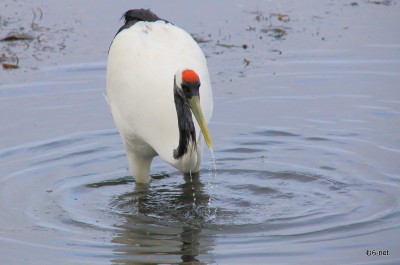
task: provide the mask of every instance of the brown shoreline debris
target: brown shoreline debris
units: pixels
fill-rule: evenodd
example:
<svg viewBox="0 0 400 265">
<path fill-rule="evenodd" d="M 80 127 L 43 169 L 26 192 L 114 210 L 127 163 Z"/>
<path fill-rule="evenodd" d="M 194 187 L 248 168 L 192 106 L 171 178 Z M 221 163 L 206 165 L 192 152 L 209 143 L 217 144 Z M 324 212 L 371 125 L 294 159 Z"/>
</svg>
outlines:
<svg viewBox="0 0 400 265">
<path fill-rule="evenodd" d="M 32 40 L 35 38 L 32 35 L 25 33 L 9 32 L 5 37 L 1 38 L 0 37 L 0 41 L 9 41 L 26 40 Z"/>
<path fill-rule="evenodd" d="M 17 56 L 15 59 L 16 61 L 15 65 L 14 63 L 2 63 L 2 68 L 6 70 L 17 69 L 19 68 L 19 60 Z M 0 58 L 0 62 L 1 61 L 5 58 Z"/>
</svg>

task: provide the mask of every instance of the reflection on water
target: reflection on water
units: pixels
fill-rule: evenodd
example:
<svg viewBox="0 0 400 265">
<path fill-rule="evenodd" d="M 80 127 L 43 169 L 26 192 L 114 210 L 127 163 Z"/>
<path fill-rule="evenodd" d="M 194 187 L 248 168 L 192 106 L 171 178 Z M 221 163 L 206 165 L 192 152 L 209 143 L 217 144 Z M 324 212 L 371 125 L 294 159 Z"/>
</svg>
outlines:
<svg viewBox="0 0 400 265">
<path fill-rule="evenodd" d="M 202 254 L 209 254 L 212 250 L 213 242 L 212 237 L 202 236 L 202 228 L 212 217 L 212 211 L 209 207 L 210 195 L 204 191 L 204 185 L 200 180 L 199 174 L 184 174 L 184 183 L 174 187 L 162 186 L 155 189 L 145 184 L 136 185 L 134 191 L 117 196 L 112 202 L 116 211 L 124 216 L 126 223 L 119 225 L 120 231 L 112 241 L 122 245 L 115 249 L 118 257 L 112 261 L 118 264 L 138 264 L 142 262 L 148 264 L 194 262 L 199 262 L 197 257 Z"/>
<path fill-rule="evenodd" d="M 0 220 L 1 227 L 12 226 L 24 232 L 16 235 L 36 248 L 52 248 L 52 241 L 55 236 L 63 245 L 57 250 L 70 256 L 70 260 L 79 262 L 83 255 L 92 263 L 107 260 L 117 264 L 174 264 L 196 262 L 232 264 L 237 259 L 241 264 L 250 259 L 260 265 L 266 259 L 284 260 L 289 256 L 300 258 L 316 257 L 328 247 L 340 253 L 346 248 L 351 259 L 356 259 L 359 251 L 367 245 L 371 249 L 377 241 L 370 241 L 371 236 L 387 248 L 397 242 L 374 236 L 385 231 L 397 231 L 400 217 L 397 179 L 395 175 L 384 178 L 377 174 L 348 148 L 366 147 L 366 143 L 357 141 L 359 135 L 330 131 L 319 137 L 288 129 L 276 128 L 272 130 L 259 129 L 238 134 L 235 139 L 221 140 L 217 162 L 218 174 L 214 176 L 205 171 L 200 175 L 182 175 L 178 172 L 153 175 L 149 185 L 135 185 L 132 176 L 120 177 L 127 173 L 123 149 L 116 131 L 99 131 L 77 134 L 0 151 L 0 159 L 7 161 L 0 189 L 0 206 L 4 215 Z M 165 163 L 156 163 L 153 170 L 161 173 L 167 169 Z M 46 252 L 53 263 L 58 262 L 55 252 Z M 5 235 L 0 241 L 9 242 L 10 235 Z M 354 245 L 354 239 L 369 243 Z M 224 131 L 223 126 L 218 126 L 219 131 Z"/>
</svg>

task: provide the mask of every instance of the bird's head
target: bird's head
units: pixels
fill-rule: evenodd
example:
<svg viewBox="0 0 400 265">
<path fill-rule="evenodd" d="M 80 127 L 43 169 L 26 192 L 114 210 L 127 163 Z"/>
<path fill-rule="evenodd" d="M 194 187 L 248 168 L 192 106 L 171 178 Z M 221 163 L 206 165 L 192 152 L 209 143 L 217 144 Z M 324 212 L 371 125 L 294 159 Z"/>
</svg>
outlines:
<svg viewBox="0 0 400 265">
<path fill-rule="evenodd" d="M 177 92 L 184 101 L 188 104 L 190 109 L 198 123 L 208 147 L 212 149 L 212 143 L 206 123 L 203 115 L 200 103 L 200 85 L 201 87 L 200 79 L 198 75 L 194 70 L 188 69 L 178 70 L 175 76 L 175 88 Z"/>
</svg>

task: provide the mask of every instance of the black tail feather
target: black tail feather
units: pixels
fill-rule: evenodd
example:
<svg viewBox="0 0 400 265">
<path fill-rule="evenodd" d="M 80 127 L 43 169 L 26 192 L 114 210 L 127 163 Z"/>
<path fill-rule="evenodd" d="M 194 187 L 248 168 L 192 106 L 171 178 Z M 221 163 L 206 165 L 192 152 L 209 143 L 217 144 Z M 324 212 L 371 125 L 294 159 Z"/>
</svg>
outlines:
<svg viewBox="0 0 400 265">
<path fill-rule="evenodd" d="M 160 20 L 164 20 L 160 18 L 149 9 L 132 9 L 134 10 L 129 10 L 122 15 L 121 19 L 124 18 L 125 20 L 125 24 L 131 21 L 143 21 L 154 22 Z"/>
<path fill-rule="evenodd" d="M 118 31 L 116 35 L 123 30 L 129 28 L 139 21 L 153 22 L 161 20 L 166 22 L 169 23 L 168 21 L 160 18 L 149 9 L 132 9 L 134 10 L 129 10 L 122 15 L 121 19 L 124 18 L 125 22 L 125 23 Z"/>
<path fill-rule="evenodd" d="M 140 21 L 153 22 L 161 20 L 161 21 L 165 21 L 167 23 L 171 23 L 166 20 L 160 18 L 149 9 L 132 9 L 134 10 L 129 10 L 122 15 L 121 19 L 124 18 L 125 22 L 123 26 L 119 29 L 115 36 L 117 36 L 122 30 L 127 29 L 134 25 L 136 23 Z"/>
</svg>

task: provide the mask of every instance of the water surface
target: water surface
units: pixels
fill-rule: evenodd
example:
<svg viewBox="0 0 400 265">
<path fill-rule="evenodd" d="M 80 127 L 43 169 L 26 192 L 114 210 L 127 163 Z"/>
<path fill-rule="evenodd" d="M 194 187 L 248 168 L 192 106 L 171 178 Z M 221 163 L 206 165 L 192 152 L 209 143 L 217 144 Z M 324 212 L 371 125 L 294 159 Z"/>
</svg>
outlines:
<svg viewBox="0 0 400 265">
<path fill-rule="evenodd" d="M 199 2 L 189 1 L 185 7 L 198 12 L 177 13 L 174 0 L 168 4 L 154 3 L 145 6 L 190 32 L 199 40 L 208 60 L 214 91 L 214 111 L 210 131 L 215 144 L 216 172 L 209 152 L 205 152 L 202 170 L 199 175 L 182 175 L 159 159 L 153 161 L 151 185 L 136 185 L 129 172 L 123 148 L 104 99 L 107 47 L 121 22 L 117 20 L 126 9 L 143 5 L 126 1 L 113 5 L 96 1 L 59 6 L 47 0 L 19 10 L 17 2 L 7 2 L 7 11 L 25 14 L 25 18 L 11 20 L 1 28 L 7 31 L 23 25 L 33 34 L 49 36 L 46 49 L 36 40 L 23 44 L 1 44 L 2 52 L 14 48 L 20 59 L 20 68 L 0 72 L 0 262 L 6 264 L 313 264 L 398 264 L 400 260 L 399 248 L 400 218 L 400 91 L 400 34 L 400 11 L 397 1 L 332 2 L 328 1 L 241 1 Z M 30 8 L 43 10 L 43 19 L 36 18 L 37 28 L 30 28 Z"/>
</svg>

